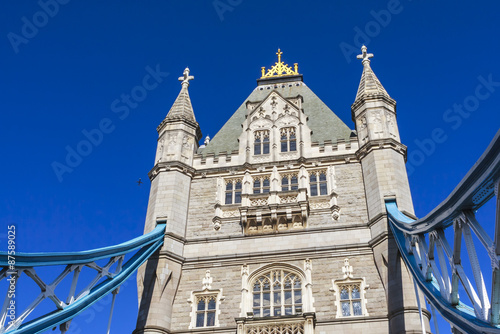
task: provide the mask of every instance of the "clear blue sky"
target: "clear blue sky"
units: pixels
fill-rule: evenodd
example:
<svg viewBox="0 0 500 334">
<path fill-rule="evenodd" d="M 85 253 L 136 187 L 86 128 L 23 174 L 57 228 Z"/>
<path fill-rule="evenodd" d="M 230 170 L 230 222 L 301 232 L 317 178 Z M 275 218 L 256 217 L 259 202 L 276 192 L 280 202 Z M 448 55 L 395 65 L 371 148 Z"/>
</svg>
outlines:
<svg viewBox="0 0 500 334">
<path fill-rule="evenodd" d="M 65 251 L 90 249 L 119 243 L 142 234 L 149 190 L 148 172 L 153 166 L 157 135 L 155 128 L 164 118 L 180 89 L 177 79 L 187 65 L 196 79 L 189 86 L 192 103 L 203 134 L 213 136 L 255 87 L 261 66 L 270 67 L 276 60 L 275 50 L 282 48 L 284 62 L 298 63 L 305 82 L 349 127 L 354 128 L 350 113 L 363 67 L 350 50 L 364 42 L 374 55 L 372 67 L 386 89 L 398 104 L 398 124 L 403 143 L 408 146 L 411 169 L 410 182 L 417 216 L 422 217 L 443 200 L 468 171 L 490 142 L 500 125 L 499 13 L 500 5 L 497 1 L 431 1 L 427 0 L 373 1 L 293 1 L 229 0 L 211 1 L 148 1 L 116 0 L 102 1 L 60 0 L 59 8 L 45 6 L 50 15 L 40 13 L 42 6 L 36 1 L 3 1 L 0 12 L 0 97 L 1 109 L 0 130 L 2 190 L 0 194 L 0 242 L 6 243 L 7 225 L 16 223 L 18 251 Z M 96 129 L 103 120 L 112 128 L 82 161 L 59 180 L 53 168 L 54 162 L 66 163 L 67 147 L 74 149 L 85 137 L 82 131 Z M 126 114 L 113 112 L 112 103 L 141 83 L 149 67 L 169 74 Z M 119 293 L 113 327 L 113 333 L 130 333 L 134 328 L 137 309 L 135 280 Z M 75 320 L 82 333 L 105 331 L 108 306 L 93 319 L 89 314 Z M 447 139 L 428 144 L 434 130 Z M 145 183 L 140 187 L 135 183 L 140 177 Z M 454 105 L 465 105 L 460 112 Z"/>
</svg>

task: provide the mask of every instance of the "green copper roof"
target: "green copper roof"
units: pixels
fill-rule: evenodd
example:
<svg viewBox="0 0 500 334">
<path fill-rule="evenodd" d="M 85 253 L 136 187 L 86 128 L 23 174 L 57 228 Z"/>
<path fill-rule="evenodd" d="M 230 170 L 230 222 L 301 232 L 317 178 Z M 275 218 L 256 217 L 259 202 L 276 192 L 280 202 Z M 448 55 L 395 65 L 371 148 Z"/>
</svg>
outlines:
<svg viewBox="0 0 500 334">
<path fill-rule="evenodd" d="M 241 125 L 245 119 L 246 107 L 245 105 L 247 101 L 258 102 L 263 100 L 274 90 L 286 98 L 295 97 L 300 94 L 303 98 L 302 106 L 305 114 L 308 118 L 307 123 L 312 132 L 312 141 L 322 144 L 328 139 L 334 143 L 341 139 L 349 141 L 352 130 L 322 102 L 304 83 L 293 82 L 276 84 L 277 88 L 274 88 L 266 89 L 271 86 L 258 86 L 254 90 L 232 116 L 212 139 L 208 145 L 204 148 L 200 149 L 199 153 L 205 155 L 211 153 L 218 154 L 221 152 L 230 152 L 239 149 L 238 139 L 243 129 Z"/>
</svg>

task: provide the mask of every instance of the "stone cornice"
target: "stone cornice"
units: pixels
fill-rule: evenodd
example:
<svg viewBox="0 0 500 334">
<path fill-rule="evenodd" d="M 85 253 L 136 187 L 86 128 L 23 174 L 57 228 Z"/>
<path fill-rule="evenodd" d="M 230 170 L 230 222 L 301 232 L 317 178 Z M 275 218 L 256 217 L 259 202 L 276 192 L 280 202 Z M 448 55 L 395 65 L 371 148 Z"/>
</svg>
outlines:
<svg viewBox="0 0 500 334">
<path fill-rule="evenodd" d="M 193 167 L 178 161 L 171 161 L 167 162 L 161 162 L 156 164 L 151 170 L 148 174 L 151 181 L 161 172 L 176 171 L 180 172 L 193 178 L 195 174 L 195 170 Z"/>
<path fill-rule="evenodd" d="M 344 225 L 329 227 L 322 227 L 310 228 L 298 230 L 290 230 L 286 232 L 267 234 L 246 235 L 242 234 L 236 235 L 230 235 L 222 237 L 199 238 L 195 239 L 187 239 L 185 244 L 191 244 L 213 242 L 228 241 L 241 239 L 241 240 L 265 238 L 280 237 L 286 236 L 294 234 L 311 234 L 323 232 L 333 232 L 355 230 L 362 229 L 366 229 L 367 225 L 364 223 L 352 224 L 354 223 L 344 224 Z"/>
<path fill-rule="evenodd" d="M 372 247 L 365 243 L 349 244 L 336 246 L 312 247 L 296 249 L 285 249 L 280 251 L 258 252 L 254 252 L 241 254 L 219 255 L 190 258 L 185 258 L 184 268 L 188 269 L 203 268 L 214 266 L 220 267 L 223 266 L 229 266 L 267 262 L 276 262 L 302 260 L 306 257 L 310 257 L 316 259 L 337 257 L 342 258 L 363 255 L 373 255 Z"/>
<path fill-rule="evenodd" d="M 387 103 L 395 108 L 396 108 L 396 101 L 388 96 L 378 93 L 380 94 L 373 94 L 365 95 L 359 98 L 351 105 L 351 110 L 353 114 L 360 107 L 365 103 L 375 101 L 382 101 Z"/>
<path fill-rule="evenodd" d="M 385 213 L 379 213 L 374 217 L 369 220 L 368 225 L 371 229 L 371 227 L 382 219 L 384 218 L 387 219 L 387 214 Z"/>
<path fill-rule="evenodd" d="M 374 248 L 384 241 L 392 237 L 392 236 L 386 231 L 379 234 L 370 240 L 369 243 L 370 247 Z"/>
<path fill-rule="evenodd" d="M 187 259 L 179 255 L 169 251 L 161 250 L 159 254 L 159 257 L 171 260 L 180 264 L 184 264 L 184 263 L 186 260 Z"/>
<path fill-rule="evenodd" d="M 388 316 L 389 320 L 396 316 L 401 315 L 405 313 L 415 313 L 419 314 L 419 310 L 418 307 L 414 307 L 408 306 L 410 307 L 402 307 L 400 308 L 395 311 L 388 313 Z M 431 314 L 426 308 L 422 307 L 422 312 L 430 321 L 431 315 Z"/>
<path fill-rule="evenodd" d="M 325 325 L 330 324 L 340 324 L 338 323 L 346 324 L 363 323 L 363 324 L 367 322 L 385 322 L 387 321 L 387 317 L 383 316 L 357 316 L 355 317 L 346 317 L 324 320 L 319 320 L 318 319 L 317 324 Z"/>
<path fill-rule="evenodd" d="M 172 117 L 173 116 L 168 116 L 158 125 L 157 130 L 158 134 L 160 134 L 167 123 L 173 124 L 178 123 L 183 123 L 193 128 L 196 132 L 196 140 L 199 141 L 202 137 L 202 133 L 199 125 L 197 122 L 187 118 L 187 117 L 178 116 Z"/>
<path fill-rule="evenodd" d="M 375 150 L 382 149 L 392 149 L 397 152 L 403 155 L 406 163 L 407 153 L 407 147 L 394 139 L 389 138 L 380 139 L 370 140 L 356 151 L 356 157 L 360 162 L 366 155 Z"/>
<path fill-rule="evenodd" d="M 217 174 L 231 172 L 237 173 L 238 172 L 244 172 L 247 170 L 256 170 L 260 167 L 264 167 L 271 168 L 275 166 L 286 166 L 292 164 L 298 167 L 303 164 L 313 164 L 317 162 L 325 164 L 345 164 L 349 163 L 352 164 L 359 163 L 356 153 L 351 153 L 349 154 L 344 154 L 336 156 L 306 158 L 302 157 L 296 160 L 286 160 L 261 163 L 255 163 L 253 164 L 246 162 L 240 165 L 219 167 L 201 168 L 196 169 L 196 176 L 205 176 L 209 174 Z M 313 166 L 315 167 L 320 168 L 323 166 Z M 304 167 L 309 168 L 309 165 Z"/>
<path fill-rule="evenodd" d="M 167 334 L 171 334 L 172 332 L 168 330 L 163 327 L 147 325 L 140 329 L 136 329 L 131 333 L 134 334 L 141 334 L 150 333 Z"/>
<path fill-rule="evenodd" d="M 185 244 L 187 242 L 186 238 L 183 237 L 179 235 L 172 232 L 166 232 L 165 235 L 167 237 L 169 237 L 183 244 Z"/>
</svg>

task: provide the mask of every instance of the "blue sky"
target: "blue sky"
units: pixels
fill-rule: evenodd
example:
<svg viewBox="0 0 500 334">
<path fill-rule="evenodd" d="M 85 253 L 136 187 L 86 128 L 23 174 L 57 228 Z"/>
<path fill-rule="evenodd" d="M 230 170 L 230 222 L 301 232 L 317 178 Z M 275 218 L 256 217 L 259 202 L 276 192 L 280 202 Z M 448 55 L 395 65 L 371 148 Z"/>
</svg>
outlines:
<svg viewBox="0 0 500 334">
<path fill-rule="evenodd" d="M 5 242 L 8 224 L 17 224 L 17 251 L 65 251 L 90 249 L 119 243 L 142 234 L 149 190 L 148 172 L 153 166 L 157 135 L 155 128 L 164 118 L 180 89 L 177 79 L 187 65 L 195 77 L 189 89 L 195 113 L 203 134 L 213 136 L 255 87 L 261 66 L 270 67 L 275 61 L 278 46 L 284 52 L 283 60 L 290 64 L 297 63 L 307 85 L 350 127 L 354 128 L 350 113 L 363 67 L 355 57 L 362 42 L 375 54 L 371 66 L 388 92 L 397 101 L 398 123 L 402 142 L 408 146 L 410 183 L 417 216 L 422 217 L 443 200 L 468 171 L 490 142 L 500 125 L 500 70 L 498 65 L 500 24 L 498 20 L 500 5 L 494 1 L 465 2 L 416 0 L 384 1 L 266 1 L 235 0 L 203 1 L 116 0 L 100 1 L 59 0 L 57 7 L 50 0 L 5 2 L 0 5 L 0 51 L 3 59 L 0 65 L 0 124 L 3 184 L 0 196 L 0 242 Z M 131 332 L 134 327 L 137 308 L 135 281 L 120 292 L 112 329 L 116 333 Z M 100 126 L 107 130 L 80 161 L 73 161 L 72 171 L 56 176 L 54 162 L 64 164 L 68 150 L 76 149 L 88 133 Z M 151 71 L 162 72 L 153 88 L 127 111 L 115 112 L 123 96 L 131 93 Z M 104 307 L 91 322 L 89 316 L 75 320 L 83 334 L 91 329 L 105 331 L 108 308 Z M 493 224 L 493 216 L 486 214 L 484 224 Z M 140 177 L 145 182 L 141 187 L 135 183 Z"/>
</svg>

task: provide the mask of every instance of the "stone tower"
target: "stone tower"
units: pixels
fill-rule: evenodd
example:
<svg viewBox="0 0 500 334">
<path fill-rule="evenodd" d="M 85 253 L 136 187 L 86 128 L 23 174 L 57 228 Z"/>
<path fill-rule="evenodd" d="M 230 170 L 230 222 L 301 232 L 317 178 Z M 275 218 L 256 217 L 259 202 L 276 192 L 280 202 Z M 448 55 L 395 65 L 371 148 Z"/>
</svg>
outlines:
<svg viewBox="0 0 500 334">
<path fill-rule="evenodd" d="M 189 69 L 185 68 L 183 75 L 179 79 L 182 83 L 181 91 L 167 115 L 157 128 L 159 136 L 155 161 L 155 165 L 149 174 L 151 181 L 151 188 L 145 226 L 145 234 L 154 229 L 158 220 L 167 221 L 164 242 L 162 249 L 149 259 L 145 266 L 140 268 L 137 276 L 138 284 L 139 312 L 137 326 L 139 333 L 168 333 L 163 330 L 171 328 L 172 305 L 181 279 L 183 261 L 178 260 L 182 258 L 188 220 L 188 212 L 190 200 L 191 183 L 195 172 L 193 168 L 193 159 L 202 135 L 195 118 L 188 91 L 189 83 L 194 77 L 189 75 Z M 158 312 L 165 316 L 158 317 Z"/>
<path fill-rule="evenodd" d="M 262 74 L 254 90 L 214 137 L 198 148 L 201 132 L 195 119 L 188 93 L 189 69 L 185 69 L 180 93 L 168 115 L 158 128 L 159 136 L 155 165 L 149 174 L 152 182 L 145 232 L 150 231 L 158 221 L 167 221 L 164 246 L 138 272 L 139 310 L 136 333 L 215 333 L 262 334 L 267 333 L 314 334 L 365 332 L 374 333 L 421 333 L 422 329 L 413 285 L 388 231 L 384 198 L 395 197 L 400 208 L 413 212 L 405 167 L 406 147 L 400 143 L 396 119 L 395 101 L 389 96 L 371 69 L 365 47 L 361 56 L 364 68 L 357 96 L 352 107 L 352 115 L 357 132 L 350 129 L 305 84 L 296 64 L 291 68 L 282 61 L 282 52 L 278 50 L 278 61 L 269 69 L 262 68 Z M 427 332 L 429 314 L 424 309 L 423 322 Z"/>
<path fill-rule="evenodd" d="M 385 199 L 396 198 L 399 208 L 414 217 L 413 207 L 405 165 L 406 153 L 406 147 L 401 143 L 396 118 L 396 102 L 391 98 L 378 79 L 370 66 L 370 59 L 374 55 L 367 53 L 367 46 L 362 46 L 362 54 L 357 57 L 362 60 L 363 71 L 355 101 L 351 106 L 352 118 L 355 123 L 358 136 L 359 149 L 356 154 L 362 168 L 367 206 L 368 219 L 372 240 L 371 245 L 377 269 L 385 287 L 388 306 L 388 316 L 391 333 L 398 333 L 403 328 L 417 328 L 421 321 L 412 280 L 398 252 L 397 247 L 389 230 L 385 204 Z"/>
</svg>

